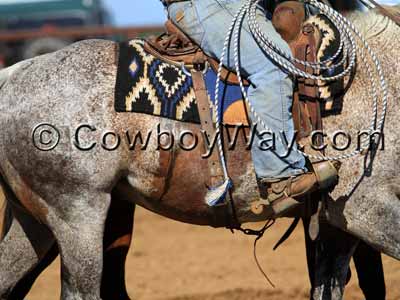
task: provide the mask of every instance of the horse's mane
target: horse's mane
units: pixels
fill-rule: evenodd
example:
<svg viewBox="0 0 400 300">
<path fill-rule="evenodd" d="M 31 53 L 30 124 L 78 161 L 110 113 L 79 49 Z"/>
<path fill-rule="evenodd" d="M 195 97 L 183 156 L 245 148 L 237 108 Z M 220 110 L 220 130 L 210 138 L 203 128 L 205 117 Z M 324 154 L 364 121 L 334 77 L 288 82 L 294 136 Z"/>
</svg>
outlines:
<svg viewBox="0 0 400 300">
<path fill-rule="evenodd" d="M 400 4 L 394 6 L 384 5 L 383 6 L 384 8 L 394 15 L 396 15 L 400 16 Z"/>
<path fill-rule="evenodd" d="M 373 11 L 363 12 L 355 12 L 349 15 L 348 17 L 366 40 L 371 48 L 377 56 L 380 62 L 382 68 L 385 74 L 386 83 L 389 88 L 389 92 L 392 97 L 396 97 L 400 91 L 400 75 L 398 71 L 400 67 L 400 63 L 397 58 L 399 53 L 398 43 L 400 34 L 400 27 L 394 22 L 387 17 L 374 10 Z M 398 101 L 389 101 L 389 109 L 398 109 Z M 400 13 L 400 6 L 390 7 L 392 13 Z M 357 86 L 361 89 L 363 87 Z"/>
<path fill-rule="evenodd" d="M 360 32 L 367 40 L 382 34 L 384 34 L 396 32 L 400 32 L 400 27 L 397 25 L 387 17 L 384 16 L 375 10 L 365 12 L 355 12 L 351 13 L 348 17 L 353 23 Z M 395 6 L 383 6 L 387 9 L 393 14 L 400 14 L 400 5 Z"/>
</svg>

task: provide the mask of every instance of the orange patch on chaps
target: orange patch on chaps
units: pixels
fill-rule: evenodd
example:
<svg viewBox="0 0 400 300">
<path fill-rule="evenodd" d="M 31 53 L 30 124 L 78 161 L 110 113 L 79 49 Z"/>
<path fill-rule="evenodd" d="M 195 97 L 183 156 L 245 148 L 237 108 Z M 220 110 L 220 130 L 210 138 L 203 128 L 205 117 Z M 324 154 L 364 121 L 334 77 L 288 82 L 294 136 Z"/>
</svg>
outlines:
<svg viewBox="0 0 400 300">
<path fill-rule="evenodd" d="M 130 246 L 132 236 L 131 234 L 127 234 L 117 239 L 108 247 L 107 247 L 106 251 L 109 251 L 118 248 L 120 248 L 124 247 L 129 248 Z"/>
<path fill-rule="evenodd" d="M 35 194 L 25 181 L 8 161 L 4 161 L 4 169 L 8 171 L 4 172 L 11 178 L 8 182 L 9 186 L 12 190 L 20 204 L 25 209 L 35 218 L 42 223 L 46 223 L 46 218 L 49 212 L 47 208 L 42 204 L 39 196 Z"/>
<path fill-rule="evenodd" d="M 41 222 L 44 223 L 46 219 L 46 217 L 48 213 L 48 209 L 41 204 L 38 196 L 26 185 L 24 181 L 21 181 L 17 188 L 16 187 L 15 192 L 19 201 L 20 201 L 24 208 L 28 210 L 33 216 Z"/>
</svg>

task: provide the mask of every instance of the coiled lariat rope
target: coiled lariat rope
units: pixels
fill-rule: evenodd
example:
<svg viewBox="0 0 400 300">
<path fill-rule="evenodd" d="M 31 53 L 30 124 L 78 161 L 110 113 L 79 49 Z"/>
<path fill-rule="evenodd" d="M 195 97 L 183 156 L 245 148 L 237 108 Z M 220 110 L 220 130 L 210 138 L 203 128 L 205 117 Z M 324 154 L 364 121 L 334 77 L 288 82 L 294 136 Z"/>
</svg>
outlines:
<svg viewBox="0 0 400 300">
<path fill-rule="evenodd" d="M 221 135 L 220 104 L 219 97 L 220 79 L 225 58 L 230 45 L 231 40 L 233 36 L 234 58 L 234 66 L 240 85 L 241 91 L 253 117 L 257 124 L 261 124 L 264 130 L 272 132 L 256 112 L 246 93 L 241 74 L 239 56 L 239 44 L 241 29 L 245 16 L 248 15 L 248 26 L 259 46 L 269 57 L 285 71 L 296 76 L 319 81 L 335 81 L 351 75 L 356 65 L 358 53 L 365 68 L 370 85 L 370 91 L 373 101 L 373 114 L 368 131 L 370 135 L 378 131 L 382 134 L 387 110 L 388 95 L 386 83 L 381 66 L 375 54 L 360 33 L 349 20 L 328 6 L 315 0 L 305 0 L 304 2 L 319 9 L 320 13 L 326 16 L 334 25 L 340 33 L 340 44 L 337 51 L 332 57 L 320 62 L 307 62 L 295 58 L 281 49 L 266 35 L 262 31 L 256 19 L 259 0 L 247 0 L 240 8 L 233 18 L 225 39 L 218 70 L 215 92 L 215 97 L 214 113 L 216 121 L 216 134 L 218 142 L 218 147 L 226 182 L 230 182 L 223 150 L 223 145 Z M 336 156 L 318 156 L 306 154 L 298 149 L 294 150 L 311 159 L 320 161 L 348 159 L 360 154 L 371 146 L 368 136 L 361 144 L 359 149 L 349 153 Z M 302 71 L 294 64 L 300 64 L 310 68 L 317 73 L 322 70 L 331 70 L 339 66 L 343 67 L 343 71 L 339 74 L 332 76 L 316 75 Z M 381 114 L 378 121 L 378 90 L 374 80 L 375 76 L 367 60 L 365 49 L 374 63 L 376 73 L 378 76 L 382 102 Z M 278 139 L 287 149 L 287 145 L 278 134 Z M 360 41 L 363 47 L 357 47 L 356 38 Z M 335 60 L 341 55 L 343 55 L 339 62 L 335 64 Z"/>
</svg>

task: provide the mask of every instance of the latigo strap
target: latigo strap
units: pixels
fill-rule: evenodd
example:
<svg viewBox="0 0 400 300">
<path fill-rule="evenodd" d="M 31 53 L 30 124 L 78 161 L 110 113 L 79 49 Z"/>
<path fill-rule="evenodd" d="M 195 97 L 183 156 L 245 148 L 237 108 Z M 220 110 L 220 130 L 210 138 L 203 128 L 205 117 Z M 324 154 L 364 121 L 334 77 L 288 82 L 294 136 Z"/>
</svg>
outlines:
<svg viewBox="0 0 400 300">
<path fill-rule="evenodd" d="M 216 131 L 214 126 L 210 112 L 210 104 L 205 84 L 203 72 L 193 69 L 192 68 L 191 72 L 196 99 L 201 123 L 201 127 L 205 132 L 211 144 L 214 135 Z M 224 176 L 222 167 L 218 152 L 214 148 L 211 155 L 208 159 L 208 161 L 210 180 L 209 186 L 215 186 L 219 184 L 224 181 Z"/>
</svg>

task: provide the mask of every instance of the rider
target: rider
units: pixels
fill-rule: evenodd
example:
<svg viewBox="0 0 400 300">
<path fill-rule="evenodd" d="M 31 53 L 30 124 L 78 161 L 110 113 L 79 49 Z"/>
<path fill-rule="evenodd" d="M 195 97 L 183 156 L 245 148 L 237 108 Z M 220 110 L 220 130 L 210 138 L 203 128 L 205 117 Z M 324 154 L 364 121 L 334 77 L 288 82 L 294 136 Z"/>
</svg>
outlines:
<svg viewBox="0 0 400 300">
<path fill-rule="evenodd" d="M 248 91 L 248 96 L 256 112 L 270 130 L 278 136 L 281 132 L 285 134 L 287 141 L 292 141 L 295 133 L 291 110 L 294 84 L 290 75 L 284 71 L 266 56 L 253 37 L 249 29 L 246 16 L 241 30 L 240 43 L 240 57 L 242 71 L 252 84 Z M 161 0 L 167 9 L 169 18 L 210 56 L 218 58 L 221 54 L 224 44 L 225 37 L 234 16 L 243 4 L 245 0 Z M 317 186 L 316 176 L 307 169 L 305 156 L 295 150 L 297 146 L 296 142 L 287 156 L 283 157 L 287 150 L 280 139 L 276 139 L 275 151 L 264 151 L 259 146 L 263 136 L 257 136 L 251 150 L 256 173 L 258 178 L 263 182 L 263 186 L 269 191 L 274 190 L 273 186 L 286 186 L 286 196 L 302 196 Z M 266 17 L 265 2 L 269 5 L 274 1 L 263 0 L 259 4 L 257 10 L 257 21 L 262 31 L 280 48 L 290 54 L 291 50 L 286 42 L 275 29 L 270 19 Z M 234 66 L 234 59 L 232 54 L 228 60 L 223 61 L 224 65 L 229 67 Z M 259 134 L 265 129 L 258 127 Z"/>
</svg>

